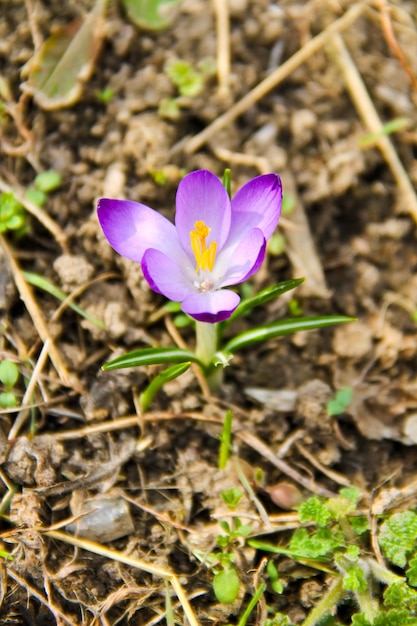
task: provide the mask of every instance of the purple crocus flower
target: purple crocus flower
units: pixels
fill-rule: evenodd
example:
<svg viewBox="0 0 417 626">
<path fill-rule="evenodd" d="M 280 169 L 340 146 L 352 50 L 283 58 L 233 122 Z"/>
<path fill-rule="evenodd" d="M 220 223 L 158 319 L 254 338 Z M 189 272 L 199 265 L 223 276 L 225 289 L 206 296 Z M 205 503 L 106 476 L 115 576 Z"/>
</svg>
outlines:
<svg viewBox="0 0 417 626">
<path fill-rule="evenodd" d="M 111 246 L 121 255 L 140 263 L 145 277 L 152 289 L 173 301 L 180 302 L 182 310 L 198 321 L 214 323 L 227 319 L 237 307 L 241 298 L 233 290 L 223 288 L 243 282 L 258 270 L 264 258 L 266 245 L 276 226 L 280 215 L 282 199 L 281 179 L 275 174 L 262 175 L 251 180 L 240 189 L 231 201 L 221 181 L 209 171 L 199 170 L 189 174 L 180 182 L 177 193 L 175 225 L 154 210 L 142 204 L 128 200 L 100 199 L 98 205 L 98 216 L 103 231 Z"/>
</svg>

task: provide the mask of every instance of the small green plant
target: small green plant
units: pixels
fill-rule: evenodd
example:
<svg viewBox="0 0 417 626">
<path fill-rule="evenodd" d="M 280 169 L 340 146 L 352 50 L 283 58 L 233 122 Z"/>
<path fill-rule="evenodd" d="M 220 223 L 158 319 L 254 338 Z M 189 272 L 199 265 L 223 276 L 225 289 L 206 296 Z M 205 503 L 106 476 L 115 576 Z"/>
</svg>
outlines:
<svg viewBox="0 0 417 626">
<path fill-rule="evenodd" d="M 0 382 L 4 385 L 5 391 L 0 393 L 0 408 L 11 408 L 17 406 L 17 399 L 14 390 L 15 385 L 18 381 L 20 374 L 18 367 L 15 363 L 7 360 L 0 362 Z"/>
<path fill-rule="evenodd" d="M 211 59 L 203 59 L 195 67 L 188 62 L 183 60 L 177 59 L 169 62 L 166 66 L 164 71 L 178 91 L 180 98 L 166 98 L 162 100 L 159 109 L 159 114 L 163 117 L 174 120 L 179 118 L 181 107 L 184 104 L 181 98 L 193 98 L 199 95 L 203 90 L 207 79 L 215 73 L 215 62 Z"/>
<path fill-rule="evenodd" d="M 0 195 L 0 234 L 5 232 L 12 231 L 18 236 L 24 235 L 27 230 L 27 215 L 23 206 L 17 200 L 12 192 L 5 192 Z"/>
<path fill-rule="evenodd" d="M 250 524 L 243 524 L 241 520 L 237 517 L 233 517 L 231 523 L 224 520 L 219 523 L 223 533 L 217 536 L 216 545 L 214 550 L 207 554 L 196 552 L 195 556 L 206 563 L 214 574 L 213 581 L 213 591 L 218 601 L 225 604 L 229 604 L 234 602 L 238 596 L 241 589 L 241 581 L 236 564 L 237 556 L 236 550 L 239 543 L 246 538 L 252 531 Z M 223 501 L 231 511 L 235 510 L 239 503 L 243 495 L 243 491 L 236 487 L 225 491 L 222 494 Z"/>
<path fill-rule="evenodd" d="M 301 626 L 336 626 L 341 624 L 334 615 L 337 606 L 342 600 L 345 605 L 353 598 L 360 611 L 356 612 L 352 609 L 351 626 L 400 626 L 417 623 L 417 570 L 417 514 L 412 511 L 406 511 L 386 516 L 380 525 L 378 539 L 382 552 L 391 565 L 404 570 L 404 575 L 395 573 L 370 555 L 369 540 L 369 525 L 367 517 L 358 514 L 356 507 L 361 494 L 357 488 L 343 488 L 338 497 L 326 499 L 315 496 L 304 502 L 298 509 L 300 522 L 309 526 L 301 527 L 294 531 L 287 545 L 278 546 L 253 539 L 248 541 L 249 545 L 263 551 L 287 556 L 305 565 L 331 575 L 333 579 L 322 598 L 303 622 Z M 292 624 L 285 615 L 278 613 L 267 622 L 268 626 Z M 267 573 L 272 584 L 279 579 L 279 568 L 270 560 L 267 567 Z M 378 585 L 386 587 L 378 598 Z"/>
<path fill-rule="evenodd" d="M 62 176 L 57 172 L 53 170 L 42 172 L 36 176 L 32 186 L 28 188 L 25 194 L 26 198 L 38 206 L 43 206 L 47 200 L 48 194 L 57 189 L 62 183 Z"/>
<path fill-rule="evenodd" d="M 345 412 L 351 403 L 353 398 L 353 389 L 350 387 L 344 387 L 336 392 L 335 396 L 326 404 L 326 409 L 329 416 L 339 415 Z"/>
</svg>

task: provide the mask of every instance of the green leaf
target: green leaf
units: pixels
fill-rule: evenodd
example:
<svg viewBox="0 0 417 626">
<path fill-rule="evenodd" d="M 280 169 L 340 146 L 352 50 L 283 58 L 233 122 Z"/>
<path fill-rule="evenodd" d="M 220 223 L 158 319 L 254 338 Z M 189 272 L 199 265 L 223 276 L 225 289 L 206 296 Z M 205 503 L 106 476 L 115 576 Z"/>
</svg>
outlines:
<svg viewBox="0 0 417 626">
<path fill-rule="evenodd" d="M 13 388 L 17 382 L 20 374 L 18 366 L 13 362 L 6 360 L 0 362 L 0 381 L 9 389 Z"/>
<path fill-rule="evenodd" d="M 222 492 L 221 495 L 223 501 L 230 510 L 234 510 L 238 505 L 243 495 L 243 491 L 237 487 L 233 487 L 229 489 Z"/>
<path fill-rule="evenodd" d="M 310 535 L 306 528 L 300 528 L 295 531 L 290 541 L 289 547 L 292 555 L 305 559 L 319 559 L 330 554 L 341 545 L 341 541 L 333 536 L 332 532 L 328 529 L 322 528 L 318 531 Z"/>
<path fill-rule="evenodd" d="M 352 503 L 356 505 L 360 499 L 361 495 L 361 491 L 359 488 L 355 487 L 344 487 L 339 490 L 339 492 L 340 496 L 344 497 Z"/>
<path fill-rule="evenodd" d="M 351 527 L 358 536 L 370 530 L 369 519 L 365 516 L 351 516 L 349 519 L 349 523 Z"/>
<path fill-rule="evenodd" d="M 407 577 L 409 584 L 415 587 L 417 587 L 417 555 L 415 555 L 409 562 L 409 567 L 406 572 Z"/>
<path fill-rule="evenodd" d="M 334 398 L 329 401 L 326 406 L 327 412 L 329 416 L 338 415 L 344 412 L 348 407 L 351 403 L 353 398 L 353 389 L 350 387 L 345 387 L 339 390 L 338 390 Z"/>
<path fill-rule="evenodd" d="M 17 401 L 16 397 L 14 393 L 10 391 L 11 392 L 4 392 L 0 393 L 0 407 L 4 408 L 4 409 L 16 407 L 17 405 Z"/>
<path fill-rule="evenodd" d="M 225 604 L 229 604 L 234 602 L 238 595 L 240 587 L 240 579 L 237 572 L 234 568 L 230 568 L 221 571 L 216 574 L 213 579 L 213 590 L 218 601 Z"/>
<path fill-rule="evenodd" d="M 408 625 L 412 626 L 416 626 L 417 622 L 416 618 L 410 615 L 407 610 L 401 610 L 393 609 L 381 615 L 378 616 L 374 619 L 373 626 L 404 626 Z"/>
<path fill-rule="evenodd" d="M 24 207 L 17 201 L 12 192 L 0 193 L 0 232 L 6 232 L 10 230 L 16 231 L 24 227 L 26 220 L 26 213 Z"/>
<path fill-rule="evenodd" d="M 302 503 L 298 509 L 298 511 L 301 523 L 304 523 L 312 521 L 316 523 L 320 527 L 326 527 L 333 516 L 327 507 L 318 497 L 315 496 Z"/>
<path fill-rule="evenodd" d="M 366 579 L 365 574 L 362 568 L 358 565 L 353 565 L 347 569 L 344 575 L 343 580 L 343 588 L 347 590 L 359 592 L 365 592 L 368 588 L 368 583 Z"/>
<path fill-rule="evenodd" d="M 104 364 L 101 368 L 106 371 L 129 367 L 133 367 L 156 364 L 169 363 L 184 363 L 188 361 L 197 363 L 202 365 L 194 353 L 190 351 L 172 347 L 165 348 L 148 348 L 132 351 Z"/>
<path fill-rule="evenodd" d="M 231 199 L 231 172 L 230 168 L 226 168 L 224 171 L 222 179 L 222 183 L 226 190 L 230 199 Z"/>
<path fill-rule="evenodd" d="M 281 282 L 266 288 L 262 290 L 252 297 L 246 298 L 241 301 L 237 308 L 224 325 L 227 325 L 235 319 L 249 313 L 254 308 L 262 305 L 282 295 L 288 291 L 293 289 L 300 285 L 304 280 L 304 278 L 297 279 L 293 279 Z"/>
<path fill-rule="evenodd" d="M 355 318 L 337 315 L 332 315 L 328 316 L 319 316 L 280 320 L 266 325 L 254 328 L 236 336 L 229 341 L 224 348 L 225 351 L 232 352 L 248 347 L 259 342 L 302 331 L 317 329 L 333 325 L 355 321 Z"/>
<path fill-rule="evenodd" d="M 141 28 L 152 30 L 160 30 L 169 26 L 176 12 L 180 0 L 121 0 L 126 11 L 128 18 L 136 25 Z"/>
<path fill-rule="evenodd" d="M 64 292 L 53 283 L 42 276 L 32 272 L 23 271 L 22 274 L 25 280 L 32 285 L 41 289 L 48 293 L 62 302 L 63 302 L 68 298 L 68 294 Z M 66 304 L 79 315 L 92 323 L 99 328 L 105 329 L 105 324 L 99 319 L 81 307 L 71 300 Z"/>
<path fill-rule="evenodd" d="M 407 561 L 407 555 L 414 549 L 417 544 L 417 515 L 411 511 L 404 511 L 393 515 L 384 522 L 381 526 L 379 534 L 379 543 L 385 554 L 392 564 L 402 568 L 406 567 Z"/>
<path fill-rule="evenodd" d="M 204 86 L 204 78 L 202 74 L 194 69 L 190 63 L 179 59 L 169 62 L 165 69 L 165 72 L 172 82 L 178 88 L 180 95 L 188 97 L 194 97 L 200 94 Z"/>
<path fill-rule="evenodd" d="M 351 621 L 352 626 L 372 626 L 371 622 L 369 622 L 369 621 L 364 613 L 359 613 L 361 614 L 354 614 L 352 617 L 352 623 Z"/>
<path fill-rule="evenodd" d="M 36 177 L 34 183 L 35 188 L 42 192 L 46 194 L 58 188 L 62 183 L 62 178 L 61 174 L 53 170 L 49 170 L 39 173 Z"/>
<path fill-rule="evenodd" d="M 51 110 L 72 105 L 79 99 L 82 91 L 82 84 L 86 82 L 92 74 L 105 32 L 104 27 L 104 18 L 108 0 L 96 0 L 95 8 L 87 15 L 84 21 L 78 20 L 58 30 L 45 42 L 34 56 L 29 66 L 29 81 L 24 85 L 24 89 L 33 95 L 38 105 L 47 110 Z"/>
<path fill-rule="evenodd" d="M 160 373 L 155 377 L 144 391 L 140 395 L 140 404 L 143 412 L 146 412 L 151 404 L 157 392 L 162 388 L 164 384 L 178 377 L 187 371 L 190 366 L 190 362 L 180 363 L 180 364 L 171 366 Z"/>
<path fill-rule="evenodd" d="M 384 593 L 384 605 L 388 607 L 399 608 L 403 609 L 406 608 L 413 611 L 417 610 L 417 591 L 404 582 L 392 583 L 387 587 Z"/>
<path fill-rule="evenodd" d="M 31 187 L 26 190 L 25 194 L 25 198 L 37 206 L 42 206 L 45 204 L 47 196 L 46 195 L 43 191 Z"/>
</svg>

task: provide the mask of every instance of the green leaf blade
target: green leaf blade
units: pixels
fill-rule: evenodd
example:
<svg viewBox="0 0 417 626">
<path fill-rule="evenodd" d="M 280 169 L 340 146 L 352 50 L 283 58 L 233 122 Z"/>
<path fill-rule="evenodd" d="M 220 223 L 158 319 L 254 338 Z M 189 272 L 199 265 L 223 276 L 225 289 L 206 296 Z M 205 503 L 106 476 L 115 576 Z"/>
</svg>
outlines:
<svg viewBox="0 0 417 626">
<path fill-rule="evenodd" d="M 338 315 L 331 315 L 327 316 L 316 316 L 291 319 L 285 319 L 252 329 L 238 335 L 229 341 L 224 348 L 225 351 L 232 352 L 245 348 L 260 342 L 301 331 L 318 329 L 334 325 L 355 321 L 355 318 Z"/>
<path fill-rule="evenodd" d="M 146 348 L 129 352 L 106 363 L 102 367 L 103 371 L 107 371 L 124 368 L 167 363 L 179 363 L 194 362 L 202 365 L 194 353 L 188 350 L 184 350 L 179 348 L 167 347 L 169 348 Z"/>
<path fill-rule="evenodd" d="M 242 300 L 238 307 L 227 321 L 227 325 L 235 319 L 248 313 L 254 308 L 270 301 L 299 286 L 306 279 L 302 278 L 292 279 L 275 284 L 264 289 L 257 293 L 255 296 Z"/>
</svg>

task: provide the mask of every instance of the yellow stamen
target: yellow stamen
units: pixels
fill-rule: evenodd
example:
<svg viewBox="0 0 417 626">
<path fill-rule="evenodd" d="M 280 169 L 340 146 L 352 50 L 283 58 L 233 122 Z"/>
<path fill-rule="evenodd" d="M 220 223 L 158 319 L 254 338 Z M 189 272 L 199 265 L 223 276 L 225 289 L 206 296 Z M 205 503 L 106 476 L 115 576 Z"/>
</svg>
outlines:
<svg viewBox="0 0 417 626">
<path fill-rule="evenodd" d="M 212 271 L 214 264 L 217 248 L 217 243 L 213 240 L 207 249 L 206 240 L 211 230 L 203 221 L 196 221 L 194 225 L 195 230 L 191 231 L 190 234 L 191 245 L 196 261 L 196 273 L 200 270 L 207 270 Z"/>
</svg>

